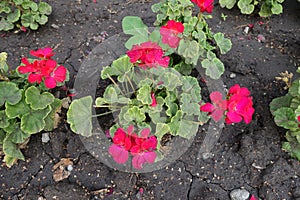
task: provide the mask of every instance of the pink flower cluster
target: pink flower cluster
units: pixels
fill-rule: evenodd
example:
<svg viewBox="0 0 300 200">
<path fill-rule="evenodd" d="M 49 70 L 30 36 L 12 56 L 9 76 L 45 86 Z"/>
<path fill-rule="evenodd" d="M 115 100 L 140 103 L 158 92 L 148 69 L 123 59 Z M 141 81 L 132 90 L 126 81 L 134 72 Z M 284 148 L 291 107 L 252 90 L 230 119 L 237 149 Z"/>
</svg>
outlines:
<svg viewBox="0 0 300 200">
<path fill-rule="evenodd" d="M 210 96 L 212 103 L 207 103 L 201 106 L 200 110 L 204 112 L 208 112 L 215 121 L 220 121 L 225 114 L 225 122 L 228 124 L 241 122 L 243 119 L 246 124 L 251 122 L 254 111 L 252 99 L 250 95 L 250 91 L 245 87 L 241 87 L 237 84 L 229 89 L 226 100 L 222 99 L 222 94 L 216 91 L 211 93 Z"/>
<path fill-rule="evenodd" d="M 170 58 L 168 56 L 164 56 L 164 52 L 162 48 L 157 44 L 153 42 L 149 41 L 143 43 L 139 45 L 134 45 L 131 50 L 128 51 L 127 54 L 129 56 L 131 64 L 132 63 L 136 63 L 140 67 L 144 69 L 149 68 L 156 68 L 159 66 L 166 67 L 164 68 L 168 67 Z"/>
<path fill-rule="evenodd" d="M 162 37 L 162 41 L 164 44 L 168 44 L 171 48 L 177 48 L 179 44 L 180 40 L 180 39 L 178 36 L 178 34 L 183 33 L 184 29 L 184 27 L 182 23 L 181 22 L 177 22 L 173 20 L 169 20 L 166 25 L 161 27 L 160 29 L 160 33 Z"/>
<path fill-rule="evenodd" d="M 197 4 L 200 9 L 200 10 L 202 13 L 205 12 L 212 13 L 212 11 L 214 7 L 213 1 L 215 0 L 190 0 L 193 2 Z"/>
<path fill-rule="evenodd" d="M 121 164 L 125 163 L 128 159 L 129 153 L 133 156 L 132 160 L 132 164 L 134 168 L 138 169 L 142 169 L 142 165 L 147 162 L 148 163 L 153 163 L 157 157 L 155 152 L 157 144 L 157 140 L 155 136 L 149 136 L 150 132 L 150 128 L 146 128 L 141 131 L 140 136 L 133 132 L 134 128 L 132 125 L 127 128 L 127 133 L 124 129 L 120 128 L 117 129 L 112 140 L 113 142 L 109 149 L 110 154 L 117 163 Z"/>
<path fill-rule="evenodd" d="M 49 89 L 55 88 L 57 85 L 57 83 L 61 83 L 65 81 L 66 79 L 67 70 L 65 67 L 57 65 L 56 61 L 51 58 L 54 54 L 52 51 L 52 48 L 46 48 L 42 49 L 38 49 L 37 51 L 30 50 L 30 54 L 40 59 L 38 60 L 34 60 L 33 62 L 29 62 L 29 60 L 25 57 L 23 57 L 21 61 L 24 64 L 20 66 L 17 69 L 19 73 L 24 74 L 29 74 L 28 77 L 28 82 L 32 83 L 36 83 L 41 84 L 39 83 L 44 82 L 45 86 Z"/>
</svg>

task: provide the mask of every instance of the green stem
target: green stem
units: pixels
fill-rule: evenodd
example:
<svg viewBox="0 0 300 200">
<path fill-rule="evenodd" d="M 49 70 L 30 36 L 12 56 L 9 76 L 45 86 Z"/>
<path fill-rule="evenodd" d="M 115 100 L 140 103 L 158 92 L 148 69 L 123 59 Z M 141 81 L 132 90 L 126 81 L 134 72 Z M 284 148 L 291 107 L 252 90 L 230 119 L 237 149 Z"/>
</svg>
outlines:
<svg viewBox="0 0 300 200">
<path fill-rule="evenodd" d="M 134 87 L 130 79 L 127 75 L 126 73 L 126 77 L 131 87 L 133 92 L 135 91 Z"/>
<path fill-rule="evenodd" d="M 94 117 L 98 117 L 102 116 L 113 113 L 114 112 L 119 111 L 117 110 L 113 110 L 115 111 L 111 111 L 99 114 L 93 115 L 91 116 Z"/>
<path fill-rule="evenodd" d="M 119 88 L 122 94 L 124 95 L 123 91 L 121 89 L 117 83 L 109 76 L 111 75 L 108 75 L 108 78 L 112 81 L 115 86 Z"/>
<path fill-rule="evenodd" d="M 123 108 L 120 106 L 114 106 L 108 105 L 96 106 L 96 105 L 93 107 L 100 108 Z"/>
</svg>

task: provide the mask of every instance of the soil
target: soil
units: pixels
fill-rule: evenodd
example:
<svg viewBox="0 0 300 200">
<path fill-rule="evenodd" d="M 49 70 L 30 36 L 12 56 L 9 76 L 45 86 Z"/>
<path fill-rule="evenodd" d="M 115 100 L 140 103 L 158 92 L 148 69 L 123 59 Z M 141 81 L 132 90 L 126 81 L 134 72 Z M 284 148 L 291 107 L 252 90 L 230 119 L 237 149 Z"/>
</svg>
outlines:
<svg viewBox="0 0 300 200">
<path fill-rule="evenodd" d="M 202 126 L 191 147 L 177 161 L 162 169 L 148 173 L 126 173 L 111 169 L 92 156 L 84 147 L 79 137 L 71 132 L 66 122 L 62 120 L 61 127 L 50 133 L 50 142 L 42 143 L 42 134 L 37 134 L 32 136 L 28 145 L 23 151 L 27 161 L 20 161 L 10 169 L 2 165 L 0 169 L 0 199 L 7 199 L 120 199 L 216 199 L 225 200 L 230 199 L 229 193 L 234 189 L 243 188 L 252 194 L 265 200 L 294 199 L 300 199 L 300 162 L 293 159 L 281 148 L 285 131 L 275 125 L 269 110 L 269 104 L 272 99 L 286 93 L 283 83 L 275 80 L 279 73 L 287 70 L 294 73 L 300 62 L 300 3 L 294 0 L 287 0 L 284 4 L 284 14 L 268 18 L 260 18 L 256 13 L 249 16 L 241 15 L 238 9 L 228 10 L 222 9 L 217 5 L 213 12 L 214 19 L 208 20 L 213 31 L 221 31 L 232 40 L 233 46 L 232 50 L 221 58 L 226 67 L 226 71 L 222 78 L 225 85 L 229 87 L 237 83 L 249 88 L 254 98 L 255 113 L 252 121 L 249 125 L 241 124 L 225 126 L 219 139 L 215 145 L 211 155 L 205 158 L 198 158 L 199 147 L 203 142 L 203 134 L 208 126 Z M 0 51 L 6 51 L 9 55 L 9 64 L 17 67 L 22 56 L 28 56 L 30 50 L 48 46 L 55 47 L 56 54 L 55 58 L 70 70 L 70 81 L 67 86 L 71 87 L 82 62 L 94 47 L 101 43 L 107 32 L 109 37 L 121 32 L 121 19 L 127 15 L 136 15 L 141 17 L 148 26 L 152 26 L 156 16 L 151 10 L 151 5 L 159 1 L 99 0 L 95 3 L 91 0 L 87 1 L 79 0 L 70 1 L 58 0 L 47 0 L 53 6 L 53 12 L 47 24 L 36 31 L 16 34 L 12 32 L 1 33 L 0 42 Z M 53 166 L 63 158 L 70 158 L 73 163 L 69 177 L 59 182 L 55 182 L 53 178 Z M 248 24 L 255 24 L 246 35 L 244 31 Z M 227 15 L 225 22 L 221 17 L 221 13 Z M 262 35 L 263 41 L 258 40 Z"/>
</svg>

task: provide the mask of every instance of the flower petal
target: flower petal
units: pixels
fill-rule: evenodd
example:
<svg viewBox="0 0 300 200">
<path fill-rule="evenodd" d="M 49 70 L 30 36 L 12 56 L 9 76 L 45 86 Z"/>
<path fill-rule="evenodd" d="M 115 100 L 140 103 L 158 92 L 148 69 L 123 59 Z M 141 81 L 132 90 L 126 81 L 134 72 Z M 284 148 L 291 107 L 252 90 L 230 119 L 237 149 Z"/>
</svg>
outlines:
<svg viewBox="0 0 300 200">
<path fill-rule="evenodd" d="M 121 147 L 117 145 L 113 144 L 112 144 L 109 149 L 109 152 L 110 154 L 116 162 L 120 164 L 124 164 L 128 159 L 128 151 L 127 151 Z"/>
<path fill-rule="evenodd" d="M 54 78 L 50 76 L 46 77 L 46 78 L 44 82 L 45 86 L 49 89 L 52 89 L 56 87 L 56 82 Z"/>
</svg>

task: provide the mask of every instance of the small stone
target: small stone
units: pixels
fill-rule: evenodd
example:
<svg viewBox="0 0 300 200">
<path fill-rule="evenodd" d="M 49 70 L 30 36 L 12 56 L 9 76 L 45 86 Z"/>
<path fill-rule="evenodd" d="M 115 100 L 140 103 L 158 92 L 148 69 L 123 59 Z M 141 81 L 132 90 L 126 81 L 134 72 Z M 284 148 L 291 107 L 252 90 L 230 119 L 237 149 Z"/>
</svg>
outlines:
<svg viewBox="0 0 300 200">
<path fill-rule="evenodd" d="M 48 143 L 50 140 L 49 133 L 43 133 L 42 136 L 42 143 Z"/>
<path fill-rule="evenodd" d="M 213 157 L 214 155 L 215 154 L 209 152 L 207 153 L 203 153 L 202 156 L 204 160 L 208 159 Z"/>
<path fill-rule="evenodd" d="M 73 169 L 73 166 L 72 165 L 68 165 L 67 168 L 67 169 L 70 173 Z"/>
<path fill-rule="evenodd" d="M 232 79 L 236 78 L 236 74 L 235 73 L 231 73 L 230 76 L 231 80 Z"/>
<path fill-rule="evenodd" d="M 236 189 L 230 192 L 230 196 L 231 200 L 246 200 L 248 199 L 250 194 L 247 190 L 243 189 Z"/>
<path fill-rule="evenodd" d="M 248 34 L 249 30 L 249 27 L 247 27 L 249 26 L 245 27 L 244 32 L 246 34 Z"/>
<path fill-rule="evenodd" d="M 55 29 L 59 29 L 59 26 L 55 24 L 51 24 L 51 27 Z"/>
</svg>

